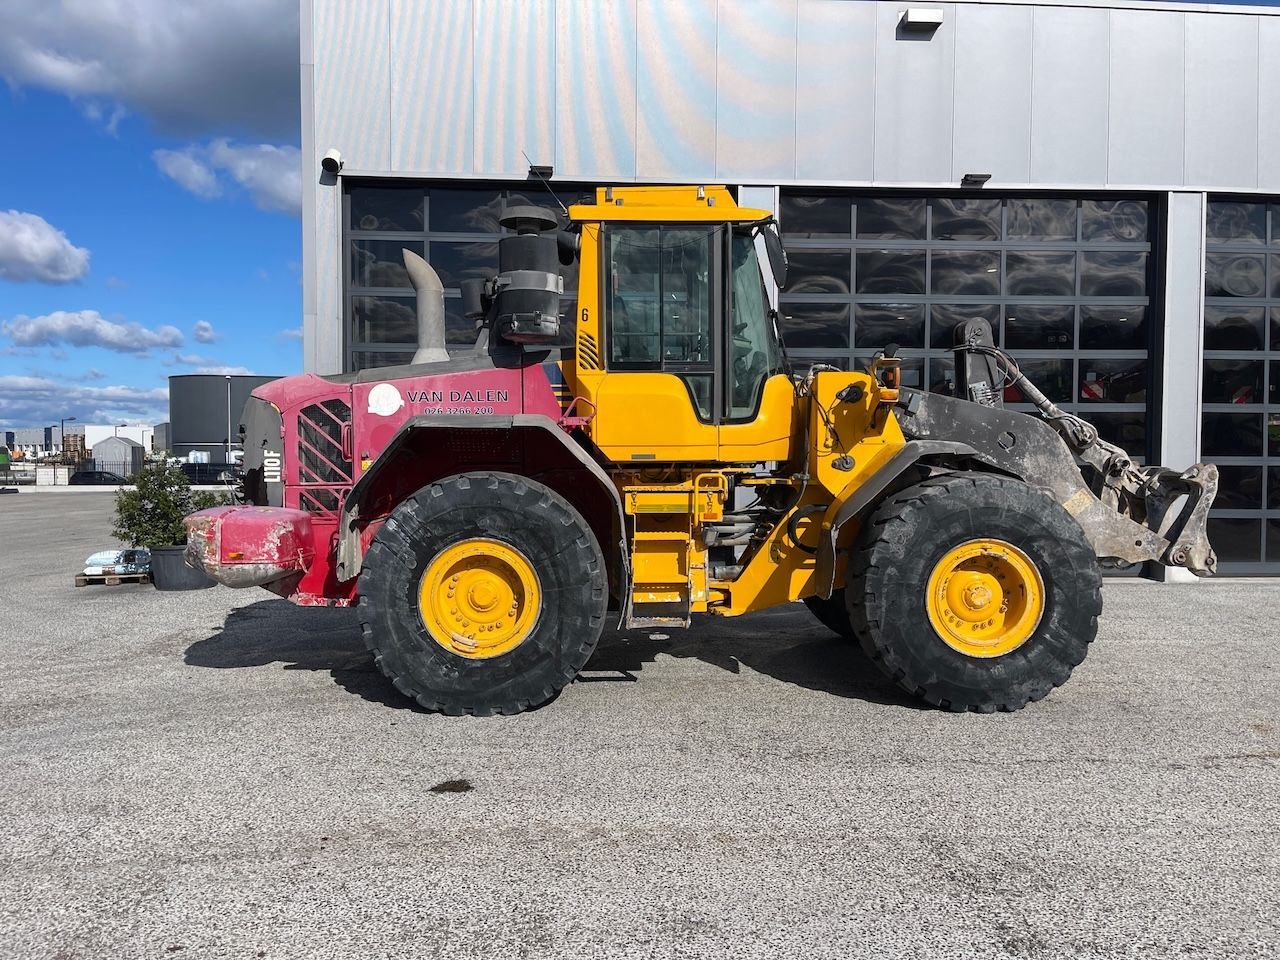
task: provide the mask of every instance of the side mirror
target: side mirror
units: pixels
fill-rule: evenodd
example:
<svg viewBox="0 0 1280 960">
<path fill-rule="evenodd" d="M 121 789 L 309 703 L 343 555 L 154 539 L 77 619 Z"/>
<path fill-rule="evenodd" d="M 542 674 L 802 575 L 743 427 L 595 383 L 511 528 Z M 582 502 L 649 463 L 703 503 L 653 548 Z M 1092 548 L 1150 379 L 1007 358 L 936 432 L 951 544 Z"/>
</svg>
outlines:
<svg viewBox="0 0 1280 960">
<path fill-rule="evenodd" d="M 776 221 L 771 220 L 763 224 L 761 229 L 770 266 L 775 282 L 779 289 L 784 288 L 786 284 L 788 267 L 786 253 L 780 238 Z"/>
</svg>

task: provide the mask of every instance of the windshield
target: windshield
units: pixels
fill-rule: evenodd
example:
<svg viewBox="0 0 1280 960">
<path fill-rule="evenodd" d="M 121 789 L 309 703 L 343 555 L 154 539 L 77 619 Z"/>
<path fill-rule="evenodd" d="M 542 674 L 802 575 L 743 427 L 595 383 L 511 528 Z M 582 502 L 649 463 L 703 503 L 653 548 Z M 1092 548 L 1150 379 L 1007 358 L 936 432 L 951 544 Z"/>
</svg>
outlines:
<svg viewBox="0 0 1280 960">
<path fill-rule="evenodd" d="M 729 420 L 751 418 L 755 415 L 764 381 L 772 374 L 783 370 L 782 353 L 764 284 L 753 233 L 735 231 L 732 237 L 732 255 Z"/>
</svg>

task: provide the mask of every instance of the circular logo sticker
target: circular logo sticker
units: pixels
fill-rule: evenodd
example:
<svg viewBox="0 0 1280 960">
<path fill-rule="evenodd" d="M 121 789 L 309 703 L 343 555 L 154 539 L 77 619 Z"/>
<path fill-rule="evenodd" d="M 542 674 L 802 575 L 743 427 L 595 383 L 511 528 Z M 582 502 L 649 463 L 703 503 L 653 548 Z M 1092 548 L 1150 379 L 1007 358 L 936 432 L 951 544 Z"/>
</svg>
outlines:
<svg viewBox="0 0 1280 960">
<path fill-rule="evenodd" d="M 386 417 L 395 414 L 404 404 L 404 400 L 396 387 L 388 383 L 380 383 L 371 389 L 368 399 L 368 412 L 379 416 Z"/>
</svg>

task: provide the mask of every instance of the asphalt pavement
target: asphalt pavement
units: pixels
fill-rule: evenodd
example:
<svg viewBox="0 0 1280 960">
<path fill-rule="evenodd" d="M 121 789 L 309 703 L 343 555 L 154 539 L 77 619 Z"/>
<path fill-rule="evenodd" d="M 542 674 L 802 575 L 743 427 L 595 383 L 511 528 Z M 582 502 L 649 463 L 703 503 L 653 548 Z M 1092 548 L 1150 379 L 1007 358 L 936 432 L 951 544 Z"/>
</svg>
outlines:
<svg viewBox="0 0 1280 960">
<path fill-rule="evenodd" d="M 298 609 L 259 590 L 164 594 L 148 586 L 73 587 L 73 576 L 91 552 L 110 547 L 110 493 L 0 498 L 0 958 L 389 957 L 473 958 L 1232 957 L 1280 955 L 1280 581 L 1179 584 L 1108 581 L 1100 637 L 1068 685 L 1016 715 L 952 715 L 920 707 L 883 682 L 854 648 L 826 632 L 801 605 L 736 620 L 705 620 L 664 640 L 642 633 L 608 634 L 583 677 L 546 708 L 514 718 L 447 718 L 418 711 L 372 668 L 350 611 Z"/>
</svg>

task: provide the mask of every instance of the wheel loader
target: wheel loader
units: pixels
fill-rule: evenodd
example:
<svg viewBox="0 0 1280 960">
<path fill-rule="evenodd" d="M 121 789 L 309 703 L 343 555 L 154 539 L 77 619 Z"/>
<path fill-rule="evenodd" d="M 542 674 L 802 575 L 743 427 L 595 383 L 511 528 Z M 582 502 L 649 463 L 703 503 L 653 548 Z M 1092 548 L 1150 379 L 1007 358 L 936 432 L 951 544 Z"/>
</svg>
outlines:
<svg viewBox="0 0 1280 960">
<path fill-rule="evenodd" d="M 968 321 L 957 330 L 954 396 L 903 387 L 895 348 L 887 347 L 862 372 L 789 363 L 768 287 L 786 285 L 786 256 L 769 212 L 739 206 L 724 186 L 605 187 L 560 214 L 523 203 L 505 209 L 497 275 L 463 285 L 463 308 L 478 330 L 474 348 L 447 351 L 442 283 L 430 265 L 409 249 L 402 254 L 417 295 L 418 350 L 410 364 L 337 376 L 301 374 L 259 386 L 242 413 L 243 501 L 187 517 L 189 562 L 228 587 L 259 586 L 302 605 L 355 607 L 373 660 L 405 696 L 444 714 L 512 714 L 549 702 L 586 664 L 607 621 L 628 629 L 685 627 L 698 615 L 732 617 L 802 600 L 823 624 L 860 645 L 877 668 L 910 693 L 950 711 L 1017 710 L 1063 683 L 1086 655 L 1101 612 L 1101 568 L 1153 562 L 1211 576 L 1216 562 L 1204 529 L 1217 486 L 1217 468 L 1200 463 L 1182 472 L 1138 464 L 1084 420 L 1054 406 L 995 344 L 985 320 Z M 563 314 L 563 268 L 577 263 L 577 306 Z M 1030 402 L 1029 413 L 1003 408 L 1006 387 Z"/>
</svg>

